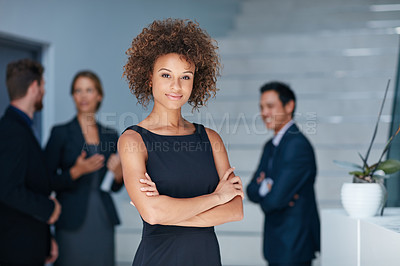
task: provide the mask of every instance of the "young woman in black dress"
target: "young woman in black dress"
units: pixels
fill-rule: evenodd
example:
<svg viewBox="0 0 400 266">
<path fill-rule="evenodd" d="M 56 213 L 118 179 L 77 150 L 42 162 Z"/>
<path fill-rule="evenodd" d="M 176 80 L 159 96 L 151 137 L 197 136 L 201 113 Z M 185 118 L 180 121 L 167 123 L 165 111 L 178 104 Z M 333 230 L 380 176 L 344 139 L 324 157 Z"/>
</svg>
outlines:
<svg viewBox="0 0 400 266">
<path fill-rule="evenodd" d="M 120 137 L 118 147 L 122 165 L 125 184 L 130 197 L 143 219 L 143 228 L 142 239 L 132 265 L 171 266 L 208 266 L 221 265 L 221 261 L 218 242 L 214 230 L 214 226 L 228 222 L 241 220 L 243 216 L 242 200 L 243 196 L 242 183 L 239 177 L 233 174 L 223 142 L 216 132 L 201 125 L 189 122 L 182 117 L 181 108 L 187 102 L 195 108 L 202 106 L 216 91 L 216 78 L 219 74 L 219 57 L 216 52 L 217 47 L 207 33 L 195 23 L 187 20 L 169 19 L 162 21 L 155 21 L 133 40 L 132 45 L 127 52 L 129 57 L 124 72 L 132 92 L 145 107 L 151 99 L 154 103 L 152 112 L 137 125 L 129 127 Z"/>
</svg>

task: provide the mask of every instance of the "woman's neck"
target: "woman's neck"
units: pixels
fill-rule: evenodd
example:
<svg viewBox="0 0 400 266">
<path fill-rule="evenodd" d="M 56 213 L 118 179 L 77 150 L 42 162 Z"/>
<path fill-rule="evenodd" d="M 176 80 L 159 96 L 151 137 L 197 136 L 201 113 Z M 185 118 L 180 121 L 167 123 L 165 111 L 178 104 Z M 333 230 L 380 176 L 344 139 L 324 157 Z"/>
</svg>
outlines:
<svg viewBox="0 0 400 266">
<path fill-rule="evenodd" d="M 175 110 L 171 112 L 158 112 L 153 110 L 149 115 L 147 118 L 148 118 L 148 122 L 153 125 L 157 125 L 157 127 L 169 127 L 178 128 L 184 126 L 185 121 L 182 116 L 180 112 L 175 112 Z"/>
<path fill-rule="evenodd" d="M 87 127 L 88 126 L 96 126 L 96 122 L 95 113 L 78 113 L 77 116 L 77 118 L 81 126 Z"/>
<path fill-rule="evenodd" d="M 142 121 L 139 125 L 143 126 L 147 129 L 159 134 L 184 135 L 193 133 L 194 126 L 183 118 L 180 109 L 173 110 L 161 109 L 155 107 L 146 119 Z"/>
<path fill-rule="evenodd" d="M 177 109 L 172 109 L 163 108 L 163 106 L 160 106 L 155 103 L 155 104 L 151 112 L 148 117 L 150 123 L 158 126 L 159 127 L 173 127 L 178 128 L 184 125 L 184 120 L 181 113 L 181 108 Z"/>
<path fill-rule="evenodd" d="M 89 144 L 98 144 L 100 140 L 99 138 L 99 134 L 97 126 L 95 117 L 95 113 L 89 113 L 81 114 L 83 113 L 78 113 L 77 118 L 79 123 L 86 143 Z"/>
</svg>

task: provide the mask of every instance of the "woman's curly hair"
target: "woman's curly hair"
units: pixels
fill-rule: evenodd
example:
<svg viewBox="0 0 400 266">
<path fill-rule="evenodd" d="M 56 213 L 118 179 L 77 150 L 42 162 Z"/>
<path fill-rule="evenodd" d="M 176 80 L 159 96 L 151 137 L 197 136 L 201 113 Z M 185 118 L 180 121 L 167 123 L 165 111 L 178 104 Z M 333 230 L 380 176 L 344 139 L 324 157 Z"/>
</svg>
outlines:
<svg viewBox="0 0 400 266">
<path fill-rule="evenodd" d="M 142 31 L 138 36 L 133 39 L 131 47 L 125 52 L 129 57 L 124 69 L 123 75 L 128 81 L 130 90 L 136 97 L 141 105 L 146 107 L 152 98 L 152 89 L 150 85 L 150 79 L 154 64 L 157 58 L 165 54 L 174 53 L 182 55 L 185 60 L 195 64 L 195 73 L 192 93 L 187 102 L 196 109 L 204 105 L 210 97 L 214 97 L 217 90 L 216 85 L 216 80 L 220 73 L 220 58 L 216 51 L 218 48 L 215 41 L 203 30 L 199 27 L 198 23 L 189 20 L 173 19 L 170 18 L 162 21 L 155 21 Z"/>
</svg>

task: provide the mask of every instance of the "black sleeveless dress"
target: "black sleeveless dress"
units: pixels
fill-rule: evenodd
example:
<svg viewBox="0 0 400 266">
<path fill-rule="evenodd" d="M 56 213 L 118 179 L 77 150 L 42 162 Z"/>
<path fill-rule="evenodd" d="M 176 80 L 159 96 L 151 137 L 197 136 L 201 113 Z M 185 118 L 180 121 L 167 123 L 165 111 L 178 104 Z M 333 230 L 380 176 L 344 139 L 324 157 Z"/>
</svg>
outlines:
<svg viewBox="0 0 400 266">
<path fill-rule="evenodd" d="M 146 168 L 149 175 L 155 183 L 160 194 L 178 198 L 189 198 L 212 193 L 219 183 L 219 179 L 212 152 L 212 148 L 205 129 L 202 125 L 194 124 L 196 129 L 194 134 L 179 136 L 166 136 L 153 133 L 139 126 L 132 126 L 128 128 L 140 134 L 147 149 L 148 157 Z M 135 256 L 132 266 L 216 266 L 221 264 L 219 245 L 213 227 L 191 227 L 156 225 L 151 225 L 143 221 L 142 239 Z"/>
</svg>

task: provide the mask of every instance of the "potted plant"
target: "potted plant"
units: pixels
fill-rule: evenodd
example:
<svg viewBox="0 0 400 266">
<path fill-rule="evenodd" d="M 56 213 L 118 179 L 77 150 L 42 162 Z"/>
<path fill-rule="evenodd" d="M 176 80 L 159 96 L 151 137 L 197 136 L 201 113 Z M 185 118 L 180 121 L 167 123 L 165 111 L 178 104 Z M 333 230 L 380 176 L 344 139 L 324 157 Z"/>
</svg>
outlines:
<svg viewBox="0 0 400 266">
<path fill-rule="evenodd" d="M 350 216 L 358 218 L 371 217 L 379 214 L 383 215 L 383 208 L 387 199 L 387 194 L 383 180 L 392 174 L 400 170 L 400 161 L 393 159 L 383 159 L 393 140 L 400 130 L 400 125 L 397 130 L 388 140 L 377 162 L 373 164 L 369 164 L 368 161 L 371 149 L 377 133 L 379 123 L 390 82 L 389 80 L 386 88 L 384 97 L 381 106 L 373 135 L 365 157 L 358 153 L 362 162 L 360 165 L 344 161 L 333 160 L 339 166 L 352 170 L 348 173 L 353 176 L 353 183 L 343 183 L 341 191 L 341 201 L 344 208 L 349 215 Z"/>
</svg>

